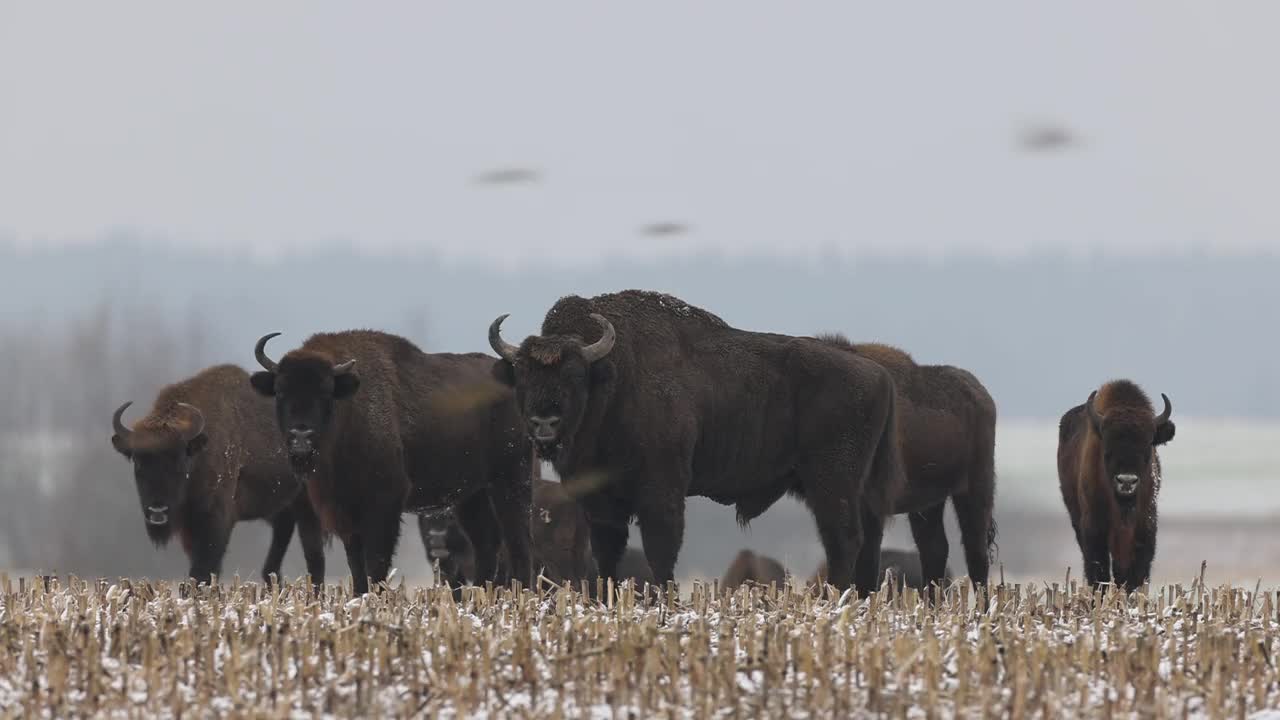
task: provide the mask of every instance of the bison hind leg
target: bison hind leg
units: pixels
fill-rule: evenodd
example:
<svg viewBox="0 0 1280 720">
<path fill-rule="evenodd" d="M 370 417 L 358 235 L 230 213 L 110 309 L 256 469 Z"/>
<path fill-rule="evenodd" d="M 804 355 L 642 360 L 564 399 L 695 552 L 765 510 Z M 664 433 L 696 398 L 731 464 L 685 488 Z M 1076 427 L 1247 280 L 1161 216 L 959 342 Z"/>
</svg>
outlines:
<svg viewBox="0 0 1280 720">
<path fill-rule="evenodd" d="M 944 524 L 945 501 L 922 511 L 909 513 L 908 518 L 913 538 L 919 553 L 923 587 L 928 588 L 935 583 L 942 583 L 949 554 L 949 545 Z M 982 574 L 982 583 L 986 580 L 985 568 Z"/>
</svg>

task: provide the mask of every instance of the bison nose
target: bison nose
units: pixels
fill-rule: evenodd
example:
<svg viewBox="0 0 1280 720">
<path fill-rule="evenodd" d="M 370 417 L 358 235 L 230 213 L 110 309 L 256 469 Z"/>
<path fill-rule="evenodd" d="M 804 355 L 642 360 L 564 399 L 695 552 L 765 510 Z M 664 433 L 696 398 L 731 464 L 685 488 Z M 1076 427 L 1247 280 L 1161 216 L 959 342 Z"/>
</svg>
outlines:
<svg viewBox="0 0 1280 720">
<path fill-rule="evenodd" d="M 1136 474 L 1126 473 L 1116 475 L 1114 479 L 1117 493 L 1122 496 L 1131 496 L 1136 493 L 1140 477 Z"/>
<path fill-rule="evenodd" d="M 556 439 L 558 432 L 558 428 L 561 420 L 559 416 L 533 416 L 529 418 L 529 425 L 530 433 L 535 440 L 548 441 Z"/>
<path fill-rule="evenodd" d="M 314 434 L 314 430 L 303 427 L 295 427 L 289 431 L 288 448 L 290 455 L 295 458 L 304 458 L 310 456 L 312 451 L 312 441 L 311 439 Z"/>
<path fill-rule="evenodd" d="M 168 517 L 168 505 L 149 505 L 146 507 L 147 515 L 147 523 L 154 525 L 163 525 L 167 523 Z"/>
</svg>

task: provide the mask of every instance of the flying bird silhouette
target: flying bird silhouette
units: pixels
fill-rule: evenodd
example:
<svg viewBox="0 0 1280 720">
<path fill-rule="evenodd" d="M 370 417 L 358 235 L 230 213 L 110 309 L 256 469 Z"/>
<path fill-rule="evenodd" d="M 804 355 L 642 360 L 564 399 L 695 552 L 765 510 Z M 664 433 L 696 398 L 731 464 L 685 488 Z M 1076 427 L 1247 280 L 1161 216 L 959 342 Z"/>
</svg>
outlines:
<svg viewBox="0 0 1280 720">
<path fill-rule="evenodd" d="M 687 225 L 676 222 L 659 222 L 645 225 L 641 229 L 641 233 L 652 236 L 669 236 L 687 233 L 689 229 Z"/>
<path fill-rule="evenodd" d="M 541 179 L 540 173 L 535 169 L 514 167 L 497 169 L 481 173 L 473 179 L 476 184 L 492 185 L 533 184 Z"/>
<path fill-rule="evenodd" d="M 1020 143 L 1025 151 L 1047 151 L 1062 150 L 1079 143 L 1078 139 L 1066 128 L 1054 125 L 1041 125 L 1028 128 L 1021 133 Z"/>
</svg>

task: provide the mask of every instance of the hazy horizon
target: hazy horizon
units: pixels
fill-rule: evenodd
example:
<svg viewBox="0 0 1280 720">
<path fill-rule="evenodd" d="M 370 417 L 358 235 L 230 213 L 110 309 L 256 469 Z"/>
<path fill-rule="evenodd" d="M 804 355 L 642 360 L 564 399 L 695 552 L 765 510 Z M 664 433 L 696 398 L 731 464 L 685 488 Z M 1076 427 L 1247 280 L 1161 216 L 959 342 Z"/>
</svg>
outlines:
<svg viewBox="0 0 1280 720">
<path fill-rule="evenodd" d="M 234 3 L 199 9 L 145 0 L 71 9 L 44 3 L 6 3 L 0 14 L 0 234 L 24 243 L 79 243 L 112 232 L 143 233 L 194 247 L 232 246 L 268 255 L 344 242 L 372 253 L 430 249 L 445 257 L 519 264 L 531 261 L 666 258 L 707 251 L 733 257 L 891 254 L 925 258 L 970 253 L 1004 257 L 1039 249 L 1148 255 L 1199 248 L 1216 255 L 1280 249 L 1280 210 L 1270 192 L 1280 178 L 1280 94 L 1265 91 L 1280 55 L 1272 36 L 1280 5 L 1207 6 L 1153 2 L 1035 6 L 1004 0 L 926 9 L 824 1 L 804 8 L 713 0 L 693 6 L 662 1 L 627 7 L 585 3 L 393 4 L 376 13 L 335 2 Z"/>
</svg>

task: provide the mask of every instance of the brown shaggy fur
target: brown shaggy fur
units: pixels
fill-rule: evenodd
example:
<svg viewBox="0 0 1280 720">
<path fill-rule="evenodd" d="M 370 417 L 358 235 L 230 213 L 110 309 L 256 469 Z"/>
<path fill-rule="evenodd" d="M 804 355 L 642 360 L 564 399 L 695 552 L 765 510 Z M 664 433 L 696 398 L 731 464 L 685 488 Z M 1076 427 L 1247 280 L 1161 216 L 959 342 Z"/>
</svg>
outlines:
<svg viewBox="0 0 1280 720">
<path fill-rule="evenodd" d="M 1156 502 L 1161 482 L 1161 467 L 1156 447 L 1171 440 L 1176 429 L 1171 419 L 1157 426 L 1157 414 L 1146 394 L 1132 381 L 1120 380 L 1102 385 L 1093 400 L 1095 412 L 1103 419 L 1100 428 L 1090 418 L 1086 403 L 1068 410 L 1061 419 L 1059 447 L 1057 455 L 1061 493 L 1084 558 L 1086 579 L 1094 586 L 1112 581 L 1132 592 L 1148 581 L 1155 552 L 1158 517 Z M 1121 473 L 1138 475 L 1137 492 L 1127 497 L 1118 492 L 1115 477 Z"/>
<path fill-rule="evenodd" d="M 989 393 L 974 375 L 962 369 L 943 365 L 918 365 L 909 354 L 897 348 L 877 343 L 853 343 L 839 333 L 818 336 L 824 341 L 875 361 L 891 373 L 898 396 L 898 436 L 907 479 L 905 490 L 894 502 L 894 513 L 907 513 L 922 565 L 925 584 L 943 580 L 950 550 L 942 519 L 946 501 L 950 498 L 958 520 L 970 579 L 979 584 L 987 582 L 995 533 L 993 514 L 995 490 L 995 469 L 994 458 L 996 406 Z"/>
<path fill-rule="evenodd" d="M 277 577 L 296 523 L 313 583 L 324 582 L 324 536 L 305 494 L 291 472 L 274 426 L 272 404 L 249 389 L 248 373 L 234 365 L 219 365 L 160 390 L 151 412 L 137 421 L 127 439 L 113 434 L 112 445 L 131 462 L 145 519 L 148 506 L 168 506 L 168 523 L 145 525 L 152 542 L 162 545 L 177 533 L 190 560 L 190 577 L 204 583 L 220 570 L 233 525 L 242 520 L 267 519 L 274 529 L 271 544 L 262 572 L 264 580 L 274 573 Z M 182 441 L 194 418 L 178 402 L 198 407 L 205 421 L 203 434 L 184 447 Z"/>
</svg>

